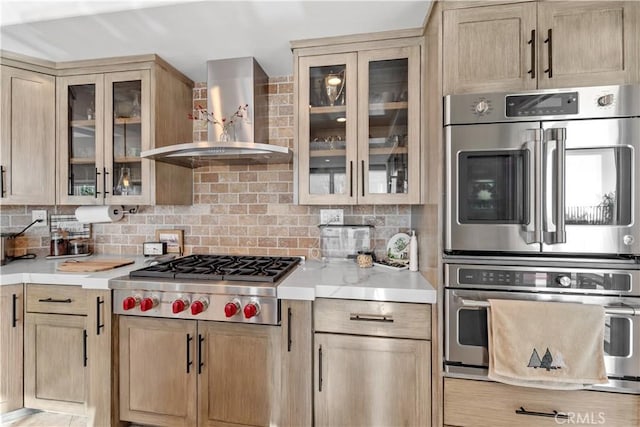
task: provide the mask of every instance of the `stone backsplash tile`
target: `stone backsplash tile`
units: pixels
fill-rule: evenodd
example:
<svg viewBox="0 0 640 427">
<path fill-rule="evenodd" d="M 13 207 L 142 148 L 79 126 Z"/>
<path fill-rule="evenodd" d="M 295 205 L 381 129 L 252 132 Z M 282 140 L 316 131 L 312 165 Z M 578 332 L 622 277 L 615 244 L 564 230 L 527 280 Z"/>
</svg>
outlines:
<svg viewBox="0 0 640 427">
<path fill-rule="evenodd" d="M 293 204 L 293 165 L 235 165 L 204 167 L 194 170 L 194 198 L 192 206 L 140 206 L 138 214 L 128 215 L 118 223 L 93 225 L 94 252 L 126 255 L 141 254 L 143 242 L 155 240 L 155 231 L 161 229 L 180 229 L 184 231 L 185 253 L 280 255 L 301 255 L 314 258 L 319 255 L 319 209 L 330 208 L 343 209 L 345 223 L 374 225 L 373 242 L 377 256 L 384 256 L 387 242 L 395 233 L 409 231 L 411 206 L 400 205 L 326 206 L 301 206 Z M 294 127 L 293 106 L 293 76 L 269 78 L 269 100 L 270 122 L 269 143 L 293 148 Z M 31 222 L 31 209 L 47 209 L 50 213 L 73 213 L 76 206 L 3 206 L 0 211 L 0 224 L 2 231 L 17 231 Z M 48 226 L 29 230 L 24 237 L 20 238 L 16 255 L 28 252 L 43 256 L 49 253 L 49 233 Z M 193 91 L 193 104 L 206 107 L 207 97 L 206 83 L 197 83 Z M 207 140 L 207 122 L 193 121 L 193 141 Z"/>
</svg>

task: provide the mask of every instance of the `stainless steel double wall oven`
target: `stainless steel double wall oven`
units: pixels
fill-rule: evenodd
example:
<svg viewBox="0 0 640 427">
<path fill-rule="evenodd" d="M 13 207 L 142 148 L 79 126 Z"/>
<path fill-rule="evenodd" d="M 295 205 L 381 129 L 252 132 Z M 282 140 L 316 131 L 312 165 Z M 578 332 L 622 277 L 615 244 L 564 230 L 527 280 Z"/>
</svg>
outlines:
<svg viewBox="0 0 640 427">
<path fill-rule="evenodd" d="M 445 247 L 445 370 L 447 375 L 485 378 L 488 364 L 486 338 L 486 301 L 491 298 L 578 302 L 603 305 L 607 311 L 605 347 L 607 373 L 611 381 L 603 388 L 640 394 L 640 194 L 638 186 L 640 161 L 640 85 L 628 85 L 505 93 L 454 95 L 445 97 L 446 179 L 447 185 Z"/>
</svg>

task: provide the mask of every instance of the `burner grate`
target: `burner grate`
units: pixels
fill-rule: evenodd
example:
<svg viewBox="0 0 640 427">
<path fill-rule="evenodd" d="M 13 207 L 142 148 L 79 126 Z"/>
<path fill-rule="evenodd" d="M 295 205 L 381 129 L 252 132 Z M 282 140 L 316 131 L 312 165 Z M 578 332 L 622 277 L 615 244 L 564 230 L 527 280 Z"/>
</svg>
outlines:
<svg viewBox="0 0 640 427">
<path fill-rule="evenodd" d="M 130 272 L 130 278 L 161 278 L 184 279 L 218 281 L 222 280 L 237 281 L 264 282 L 274 283 L 278 281 L 299 263 L 300 259 L 296 257 L 231 256 L 227 255 L 192 255 L 172 260 L 159 264 Z"/>
</svg>

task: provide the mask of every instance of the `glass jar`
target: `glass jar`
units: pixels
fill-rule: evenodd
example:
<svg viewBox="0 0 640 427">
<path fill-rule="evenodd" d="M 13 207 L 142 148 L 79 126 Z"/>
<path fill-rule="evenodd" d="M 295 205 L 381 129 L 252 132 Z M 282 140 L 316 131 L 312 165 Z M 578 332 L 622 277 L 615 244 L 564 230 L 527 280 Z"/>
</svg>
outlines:
<svg viewBox="0 0 640 427">
<path fill-rule="evenodd" d="M 59 229 L 52 232 L 50 240 L 50 256 L 63 256 L 68 254 L 68 241 L 65 235 L 62 230 Z"/>
</svg>

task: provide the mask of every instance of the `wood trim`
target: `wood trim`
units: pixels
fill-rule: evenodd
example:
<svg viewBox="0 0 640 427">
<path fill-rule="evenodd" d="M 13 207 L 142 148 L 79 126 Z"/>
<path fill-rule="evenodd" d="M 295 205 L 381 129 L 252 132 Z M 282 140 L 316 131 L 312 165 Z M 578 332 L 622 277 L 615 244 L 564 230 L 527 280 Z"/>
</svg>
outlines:
<svg viewBox="0 0 640 427">
<path fill-rule="evenodd" d="M 0 399 L 0 415 L 23 407 L 23 362 L 24 318 L 24 297 L 23 284 L 15 285 L 0 286 L 0 331 L 2 346 L 0 350 Z M 16 297 L 16 325 L 13 325 L 13 315 L 14 293 Z"/>
<path fill-rule="evenodd" d="M 113 359 L 111 350 L 112 328 L 112 316 L 111 312 L 112 302 L 112 294 L 110 290 L 84 290 L 87 296 L 89 309 L 87 319 L 88 351 L 91 362 L 89 368 L 89 387 L 87 399 L 87 407 L 88 425 L 99 426 L 107 426 L 111 424 L 112 402 L 112 370 L 117 374 L 117 366 L 112 363 Z M 103 325 L 98 331 L 98 324 Z M 98 299 L 102 302 L 98 305 Z"/>
<path fill-rule="evenodd" d="M 313 390 L 312 377 L 309 373 L 313 368 L 312 301 L 291 301 L 283 300 L 281 304 L 281 364 L 282 378 L 280 403 L 281 421 L 280 426 L 311 426 L 313 422 Z M 291 313 L 291 322 L 289 322 L 289 309 Z"/>
<path fill-rule="evenodd" d="M 489 0 L 491 1 L 483 0 L 457 1 L 442 0 L 437 2 L 441 4 L 441 10 L 462 9 L 474 7 L 478 7 L 500 5 L 508 5 L 516 3 L 527 3 L 525 2 L 533 3 L 537 0 Z M 550 0 L 553 1 L 559 1 L 557 0 Z"/>
<path fill-rule="evenodd" d="M 55 76 L 55 62 L 50 61 L 13 52 L 0 49 L 0 65 L 5 65 L 26 70 L 47 74 Z"/>
<path fill-rule="evenodd" d="M 327 46 L 334 47 L 338 45 L 366 42 L 374 42 L 395 39 L 413 37 L 419 37 L 423 35 L 423 28 L 420 27 L 416 28 L 369 33 L 356 34 L 341 36 L 337 36 L 317 38 L 290 41 L 290 49 L 299 49 L 317 47 L 323 47 Z"/>
<path fill-rule="evenodd" d="M 405 47 L 422 44 L 422 37 L 411 37 L 409 38 L 403 38 L 375 41 L 368 41 L 357 43 L 331 45 L 316 47 L 296 49 L 293 51 L 298 53 L 301 57 L 308 56 L 345 53 L 352 52 L 358 52 L 370 50 Z"/>
</svg>

